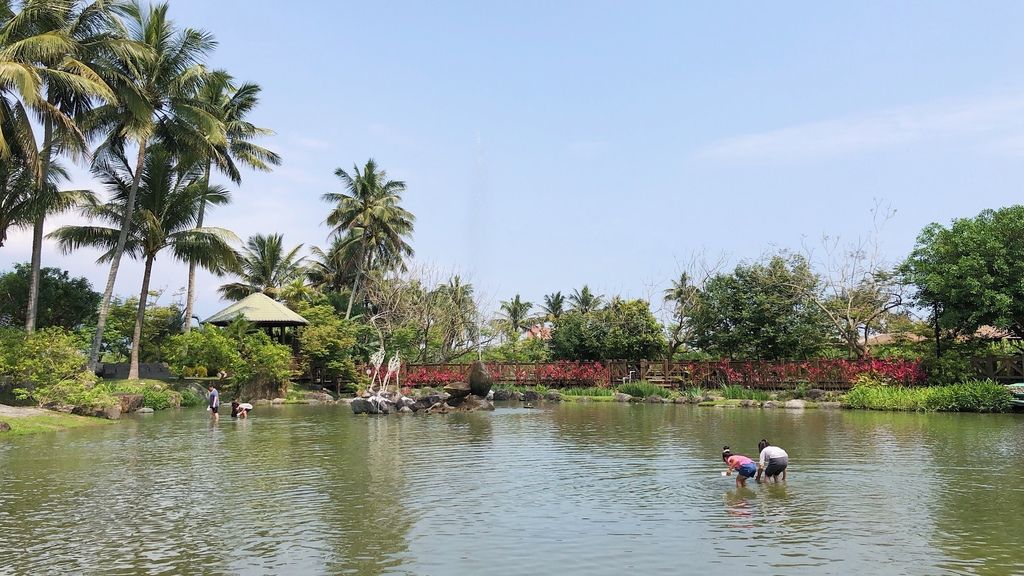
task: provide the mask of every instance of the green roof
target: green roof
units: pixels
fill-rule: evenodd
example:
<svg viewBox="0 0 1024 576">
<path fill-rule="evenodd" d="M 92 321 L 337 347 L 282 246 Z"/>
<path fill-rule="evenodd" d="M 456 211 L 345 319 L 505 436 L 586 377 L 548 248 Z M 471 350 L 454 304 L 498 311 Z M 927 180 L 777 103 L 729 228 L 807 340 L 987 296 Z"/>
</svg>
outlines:
<svg viewBox="0 0 1024 576">
<path fill-rule="evenodd" d="M 274 300 L 262 293 L 255 293 L 231 305 L 206 319 L 203 323 L 211 323 L 215 325 L 226 325 L 239 316 L 250 322 L 264 326 L 286 326 L 309 325 L 307 320 L 281 303 Z"/>
</svg>

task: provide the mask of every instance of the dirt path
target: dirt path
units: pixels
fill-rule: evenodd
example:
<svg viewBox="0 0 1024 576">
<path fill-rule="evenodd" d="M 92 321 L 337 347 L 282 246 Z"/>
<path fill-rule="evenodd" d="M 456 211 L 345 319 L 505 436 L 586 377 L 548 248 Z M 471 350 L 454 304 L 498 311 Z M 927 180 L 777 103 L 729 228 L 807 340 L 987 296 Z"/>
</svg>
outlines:
<svg viewBox="0 0 1024 576">
<path fill-rule="evenodd" d="M 39 415 L 48 414 L 52 412 L 43 409 L 31 407 L 17 407 L 0 404 L 0 418 L 15 418 Z"/>
</svg>

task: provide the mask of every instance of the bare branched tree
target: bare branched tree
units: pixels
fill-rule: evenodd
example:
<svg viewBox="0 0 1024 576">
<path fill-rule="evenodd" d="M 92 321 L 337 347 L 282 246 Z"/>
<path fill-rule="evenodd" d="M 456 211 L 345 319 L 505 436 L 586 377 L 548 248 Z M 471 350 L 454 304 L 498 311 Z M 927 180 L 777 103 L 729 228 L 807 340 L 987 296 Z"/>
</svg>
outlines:
<svg viewBox="0 0 1024 576">
<path fill-rule="evenodd" d="M 872 228 L 867 237 L 844 243 L 839 237 L 822 236 L 822 257 L 816 258 L 814 252 L 805 245 L 806 258 L 820 275 L 821 284 L 814 290 L 806 292 L 809 299 L 820 309 L 833 325 L 851 357 L 862 358 L 868 353 L 866 343 L 871 331 L 879 327 L 881 319 L 904 304 L 906 289 L 894 265 L 886 261 L 881 249 L 880 232 L 895 214 L 895 209 L 876 200 L 872 213 Z"/>
</svg>

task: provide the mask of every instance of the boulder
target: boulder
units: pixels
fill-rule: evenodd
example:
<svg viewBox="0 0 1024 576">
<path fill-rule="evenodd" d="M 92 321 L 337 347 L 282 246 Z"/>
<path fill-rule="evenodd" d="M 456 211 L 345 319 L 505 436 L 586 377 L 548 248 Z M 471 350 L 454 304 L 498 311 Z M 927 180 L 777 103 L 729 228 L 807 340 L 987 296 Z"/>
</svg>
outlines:
<svg viewBox="0 0 1024 576">
<path fill-rule="evenodd" d="M 689 402 L 690 401 L 689 397 L 685 396 L 678 396 L 673 399 L 673 403 L 678 404 L 684 404 Z"/>
<path fill-rule="evenodd" d="M 744 399 L 739 402 L 739 406 L 747 408 L 752 408 L 761 406 L 760 402 L 754 400 L 748 399 Z"/>
<path fill-rule="evenodd" d="M 763 408 L 772 409 L 779 407 L 779 402 L 771 400 L 764 402 L 762 405 Z"/>
<path fill-rule="evenodd" d="M 473 394 L 465 397 L 459 408 L 463 411 L 487 411 L 494 410 L 494 405 L 484 398 Z"/>
<path fill-rule="evenodd" d="M 785 402 L 783 406 L 788 409 L 806 409 L 806 402 L 803 400 L 793 399 L 795 400 L 789 400 Z"/>
<path fill-rule="evenodd" d="M 410 411 L 414 411 L 418 409 L 416 400 L 409 397 L 403 396 L 398 399 L 396 403 L 400 410 L 400 412 L 402 408 L 409 408 Z"/>
<path fill-rule="evenodd" d="M 149 407 L 144 407 L 137 410 L 138 415 L 139 414 L 153 414 L 155 410 Z"/>
<path fill-rule="evenodd" d="M 822 409 L 842 409 L 842 402 L 818 402 L 818 407 Z"/>
<path fill-rule="evenodd" d="M 321 392 L 308 392 L 304 395 L 305 399 L 311 403 L 315 402 L 322 403 L 334 403 L 335 401 L 333 397 L 329 394 L 325 392 L 319 391 Z"/>
<path fill-rule="evenodd" d="M 11 430 L 11 426 L 6 422 L 0 421 L 0 432 L 7 432 Z"/>
<path fill-rule="evenodd" d="M 432 394 L 415 399 L 413 410 L 424 410 L 429 408 L 444 401 L 441 395 L 437 394 Z"/>
<path fill-rule="evenodd" d="M 285 399 L 283 398 L 278 397 L 271 400 L 271 404 L 274 405 L 280 405 L 285 403 Z"/>
<path fill-rule="evenodd" d="M 414 411 L 413 409 L 408 406 L 403 406 L 399 409 L 398 413 L 413 413 Z"/>
<path fill-rule="evenodd" d="M 543 397 L 539 392 L 531 390 L 522 393 L 520 400 L 525 401 L 540 401 Z"/>
<path fill-rule="evenodd" d="M 511 390 L 507 389 L 496 389 L 491 392 L 493 396 L 493 401 L 506 401 L 514 399 L 515 392 Z"/>
<path fill-rule="evenodd" d="M 451 406 L 444 402 L 441 402 L 432 406 L 425 411 L 428 413 L 433 413 L 446 414 L 452 412 L 453 410 Z"/>
<path fill-rule="evenodd" d="M 117 393 L 112 395 L 119 399 L 122 414 L 134 412 L 143 407 L 143 395 L 139 394 Z"/>
<path fill-rule="evenodd" d="M 113 406 L 104 408 L 102 407 L 89 407 L 77 406 L 72 409 L 72 414 L 104 418 L 112 420 L 120 419 L 121 413 L 121 406 L 119 404 Z"/>
<path fill-rule="evenodd" d="M 467 382 L 455 382 L 449 384 L 444 387 L 444 391 L 451 395 L 451 397 L 461 397 L 469 395 L 471 392 L 470 384 Z"/>
<path fill-rule="evenodd" d="M 545 400 L 558 402 L 562 400 L 561 393 L 555 390 L 549 390 L 544 396 Z"/>
<path fill-rule="evenodd" d="M 655 395 L 650 395 L 644 399 L 644 403 L 655 404 L 659 404 L 664 402 L 664 400 L 661 396 Z"/>
<path fill-rule="evenodd" d="M 619 402 L 630 402 L 633 397 L 628 394 L 618 392 L 613 395 L 614 401 Z"/>
<path fill-rule="evenodd" d="M 474 361 L 471 366 L 468 379 L 472 394 L 482 398 L 485 398 L 491 389 L 493 381 L 489 373 L 483 363 L 479 361 Z"/>
<path fill-rule="evenodd" d="M 354 414 L 373 414 L 378 413 L 377 407 L 367 399 L 363 398 L 355 398 L 350 405 Z"/>
<path fill-rule="evenodd" d="M 807 391 L 807 398 L 813 400 L 817 400 L 825 396 L 827 393 L 825 390 L 817 388 L 813 388 Z"/>
</svg>

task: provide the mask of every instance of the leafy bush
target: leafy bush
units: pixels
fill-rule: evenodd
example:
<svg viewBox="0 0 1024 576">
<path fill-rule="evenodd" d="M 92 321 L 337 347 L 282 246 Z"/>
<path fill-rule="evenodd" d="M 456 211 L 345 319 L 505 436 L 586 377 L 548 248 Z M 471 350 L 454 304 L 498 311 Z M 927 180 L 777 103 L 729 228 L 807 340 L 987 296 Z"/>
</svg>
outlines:
<svg viewBox="0 0 1024 576">
<path fill-rule="evenodd" d="M 971 381 L 977 377 L 977 372 L 972 365 L 970 356 L 961 353 L 956 350 L 947 350 L 937 359 L 933 356 L 928 357 L 923 363 L 923 368 L 927 370 L 929 385 L 948 385 Z"/>
<path fill-rule="evenodd" d="M 954 385 L 910 388 L 899 386 L 857 385 L 845 396 L 844 405 L 850 408 L 901 411 L 991 412 L 1004 412 L 1010 409 L 1012 396 L 1005 387 L 991 381 L 987 380 L 966 382 Z"/>
<path fill-rule="evenodd" d="M 163 383 L 143 380 L 133 381 L 122 380 L 102 384 L 111 394 L 137 394 L 143 396 L 143 406 L 158 410 L 181 406 L 181 394 L 173 390 Z"/>
<path fill-rule="evenodd" d="M 180 406 L 185 407 L 193 407 L 203 405 L 206 403 L 206 399 L 195 391 L 189 388 L 185 388 L 179 392 L 180 398 Z"/>
<path fill-rule="evenodd" d="M 293 373 L 291 367 L 291 349 L 287 346 L 274 343 L 263 331 L 245 335 L 240 344 L 241 361 L 237 367 L 234 376 L 239 395 L 248 398 L 282 397 L 287 395 L 289 380 Z"/>
<path fill-rule="evenodd" d="M 692 400 L 699 400 L 707 395 L 707 390 L 701 387 L 697 386 L 687 388 L 683 391 L 683 395 Z"/>
<path fill-rule="evenodd" d="M 643 381 L 620 384 L 617 388 L 619 392 L 627 394 L 634 397 L 640 397 L 645 398 L 654 395 L 659 396 L 663 398 L 667 398 L 671 396 L 671 391 L 667 388 Z"/>
<path fill-rule="evenodd" d="M 0 352 L 0 380 L 10 384 L 16 397 L 20 399 L 29 399 L 41 404 L 48 404 L 90 407 L 110 407 L 118 401 L 103 388 L 96 385 L 98 379 L 87 368 L 86 356 L 78 349 L 81 343 L 75 334 L 61 328 L 51 327 L 28 334 L 18 330 L 4 330 L 0 338 L 3 348 Z"/>
<path fill-rule="evenodd" d="M 241 362 L 237 341 L 229 337 L 223 330 L 211 325 L 206 325 L 201 328 L 192 330 L 186 334 L 180 334 L 170 337 L 166 345 L 166 356 L 173 371 L 185 377 L 205 377 L 211 373 L 215 374 L 222 370 L 234 373 Z"/>
</svg>

